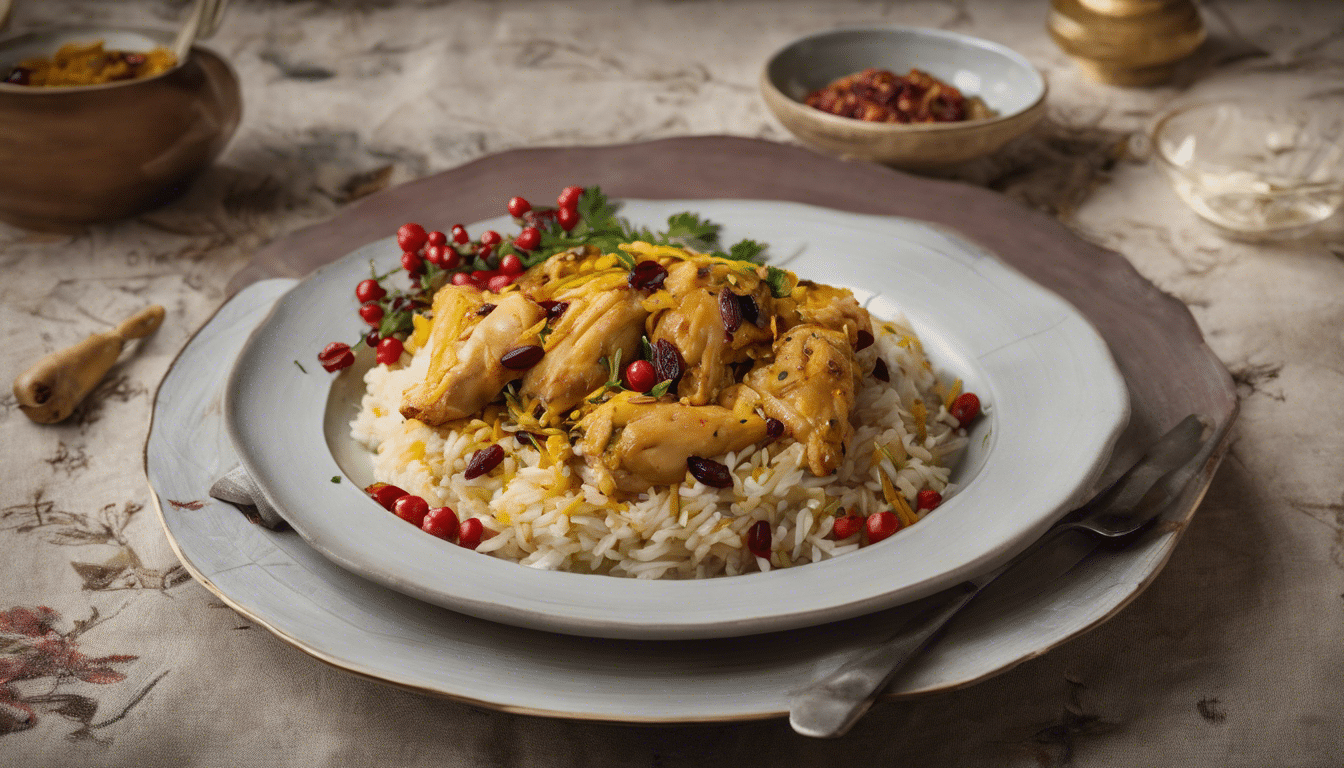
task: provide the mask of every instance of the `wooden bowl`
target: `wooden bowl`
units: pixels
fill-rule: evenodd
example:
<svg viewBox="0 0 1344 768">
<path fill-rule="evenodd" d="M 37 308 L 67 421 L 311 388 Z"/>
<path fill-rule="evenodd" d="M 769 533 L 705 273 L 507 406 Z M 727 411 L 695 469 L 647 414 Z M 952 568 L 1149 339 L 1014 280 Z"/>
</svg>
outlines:
<svg viewBox="0 0 1344 768">
<path fill-rule="evenodd" d="M 760 75 L 760 89 L 767 106 L 788 130 L 808 145 L 831 154 L 916 169 L 940 167 L 986 155 L 1026 132 L 1044 115 L 1047 89 L 1043 76 L 1024 56 L 996 43 L 949 31 L 907 27 L 856 27 L 814 34 L 789 43 L 769 58 Z M 914 67 L 958 88 L 965 96 L 978 96 L 997 114 L 987 119 L 945 123 L 898 124 L 869 122 L 827 113 L 804 104 L 805 96 L 837 79 L 868 68 L 886 69 L 902 76 Z"/>
<path fill-rule="evenodd" d="M 0 220 L 32 230 L 67 231 L 91 223 L 115 220 L 147 210 L 177 197 L 214 160 L 236 130 L 241 114 L 241 94 L 236 76 L 224 59 L 198 46 L 174 69 L 153 77 L 91 86 L 41 88 L 0 83 Z M 0 70 L 6 71 L 24 57 L 49 56 L 65 42 L 103 40 L 108 49 L 143 51 L 172 44 L 173 33 L 161 31 L 71 27 L 23 34 L 0 42 Z"/>
</svg>

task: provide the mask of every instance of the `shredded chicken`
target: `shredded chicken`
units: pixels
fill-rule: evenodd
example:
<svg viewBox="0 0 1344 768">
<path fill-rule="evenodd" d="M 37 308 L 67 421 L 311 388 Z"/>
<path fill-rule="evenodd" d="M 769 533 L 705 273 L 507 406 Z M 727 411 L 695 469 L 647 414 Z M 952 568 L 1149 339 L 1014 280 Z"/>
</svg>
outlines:
<svg viewBox="0 0 1344 768">
<path fill-rule="evenodd" d="M 731 333 L 725 326 L 721 292 L 728 291 L 735 295 L 753 294 L 759 305 L 767 301 L 770 293 L 755 277 L 736 273 L 740 285 L 736 287 L 727 280 L 727 267 L 688 260 L 675 263 L 669 267 L 664 290 L 650 298 L 646 306 L 663 307 L 652 314 L 648 323 L 651 341 L 667 340 L 677 347 L 686 364 L 686 371 L 678 386 L 677 394 L 693 406 L 710 403 L 722 388 L 734 383 L 733 364 L 748 360 L 756 343 L 770 340 L 770 331 L 745 320 Z"/>
<path fill-rule="evenodd" d="M 871 316 L 857 301 L 851 292 L 845 289 L 801 280 L 798 287 L 802 288 L 789 298 L 776 303 L 776 311 L 782 321 L 782 328 L 786 330 L 803 323 L 815 324 L 843 332 L 851 344 L 857 344 L 860 330 L 872 334 Z"/>
<path fill-rule="evenodd" d="M 715 405 L 697 406 L 664 402 L 634 393 L 622 393 L 600 406 L 579 423 L 584 432 L 582 445 L 589 464 L 609 478 L 614 487 L 624 492 L 639 492 L 654 486 L 680 483 L 686 475 L 689 456 L 716 456 L 743 449 L 765 439 L 767 426 L 764 419 L 754 413 L 740 416 L 729 409 Z"/>
<path fill-rule="evenodd" d="M 830 475 L 842 460 L 854 431 L 848 416 L 854 404 L 856 383 L 860 372 L 852 347 L 843 332 L 813 324 L 803 324 L 790 329 L 774 346 L 773 364 L 754 368 L 743 382 L 761 397 L 760 404 L 767 415 L 784 423 L 787 430 L 795 439 L 806 444 L 806 453 L 809 470 L 816 476 Z"/>
<path fill-rule="evenodd" d="M 509 395 L 510 411 L 530 428 L 564 439 L 565 430 L 577 428 L 582 452 L 606 493 L 635 493 L 686 479 L 688 457 L 712 458 L 766 441 L 767 417 L 784 423 L 785 435 L 805 444 L 808 469 L 817 476 L 830 475 L 843 459 L 854 431 L 850 418 L 860 371 L 854 349 L 872 329 L 871 319 L 848 290 L 796 280 L 791 274 L 677 248 L 636 242 L 622 245 L 623 254 L 604 254 L 591 247 L 564 252 L 533 268 L 501 295 L 448 285 L 436 293 L 428 341 L 432 356 L 425 379 L 405 392 L 402 415 L 434 425 L 476 414 L 511 381 L 522 378 L 516 397 Z M 622 389 L 625 365 L 647 355 L 662 384 L 649 395 Z M 540 345 L 545 352 L 528 371 L 507 368 L 500 361 L 507 351 L 525 345 Z M 661 265 L 637 281 L 631 265 L 649 261 Z M 669 391 L 669 380 L 680 370 L 679 385 Z"/>
<path fill-rule="evenodd" d="M 438 291 L 433 304 L 434 317 L 429 341 L 433 354 L 426 378 L 405 393 L 401 413 L 408 419 L 414 418 L 432 426 L 476 413 L 498 396 L 505 384 L 522 376 L 526 372 L 505 367 L 500 360 L 512 348 L 539 343 L 536 327 L 546 315 L 546 310 L 519 291 L 495 297 L 497 305 L 483 318 L 477 313 L 486 303 L 486 296 L 472 288 L 448 285 Z"/>
<path fill-rule="evenodd" d="M 522 396 L 536 398 L 548 411 L 567 412 L 608 380 L 609 372 L 606 361 L 615 359 L 618 351 L 622 360 L 629 361 L 636 359 L 647 313 L 641 305 L 641 296 L 627 287 L 617 287 L 571 300 L 547 339 L 545 356 L 524 378 L 521 390 Z"/>
</svg>

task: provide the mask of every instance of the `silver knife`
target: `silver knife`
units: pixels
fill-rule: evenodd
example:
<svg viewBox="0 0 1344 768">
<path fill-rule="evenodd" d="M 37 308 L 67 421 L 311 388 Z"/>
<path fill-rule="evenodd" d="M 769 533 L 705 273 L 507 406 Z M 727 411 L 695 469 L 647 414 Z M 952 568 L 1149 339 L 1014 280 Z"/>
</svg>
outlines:
<svg viewBox="0 0 1344 768">
<path fill-rule="evenodd" d="M 942 599 L 934 599 L 930 608 L 914 617 L 893 636 L 844 663 L 839 669 L 796 693 L 790 700 L 790 724 L 796 732 L 806 736 L 833 738 L 844 735 L 867 710 L 894 675 L 906 666 L 944 625 L 990 583 L 1040 551 L 1043 545 L 1068 531 L 1085 531 L 1093 534 L 1091 546 L 1075 547 L 1068 555 L 1073 565 L 1089 556 L 1104 538 L 1117 538 L 1134 533 L 1151 523 L 1184 489 L 1205 464 L 1217 444 L 1210 420 L 1192 414 L 1157 441 L 1142 458 L 1105 490 L 1052 526 L 1041 538 L 1003 566 L 946 590 Z"/>
</svg>

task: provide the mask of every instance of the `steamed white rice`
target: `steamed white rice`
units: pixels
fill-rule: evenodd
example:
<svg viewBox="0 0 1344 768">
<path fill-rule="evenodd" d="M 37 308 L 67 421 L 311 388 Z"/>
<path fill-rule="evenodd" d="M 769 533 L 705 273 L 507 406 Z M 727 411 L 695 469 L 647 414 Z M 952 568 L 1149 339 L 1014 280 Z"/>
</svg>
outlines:
<svg viewBox="0 0 1344 768">
<path fill-rule="evenodd" d="M 487 422 L 479 418 L 432 427 L 399 415 L 403 391 L 424 377 L 430 359 L 426 349 L 404 354 L 398 365 L 377 365 L 365 375 L 367 390 L 352 428 L 353 437 L 371 450 L 375 478 L 425 498 L 432 506 L 450 506 L 461 519 L 480 518 L 486 531 L 477 551 L 537 568 L 641 578 L 701 578 L 791 566 L 836 557 L 860 548 L 861 534 L 839 541 L 829 538 L 836 515 L 865 515 L 893 508 L 884 497 L 879 473 L 887 472 L 895 488 L 914 510 L 917 491 L 927 488 L 949 495 L 949 472 L 966 441 L 946 409 L 947 389 L 935 376 L 910 328 L 903 323 L 874 320 L 877 342 L 857 355 L 864 371 L 871 371 L 879 355 L 890 369 L 890 384 L 865 375 L 850 419 L 856 428 L 845 459 L 832 476 L 817 478 L 807 470 L 803 444 L 787 439 L 717 458 L 733 470 L 733 488 L 715 489 L 688 478 L 677 488 L 658 487 L 624 502 L 605 497 L 579 454 L 557 464 L 526 440 L 513 439 L 509 422 Z M 473 452 L 497 442 L 507 454 L 499 468 L 469 481 L 461 476 Z M 745 540 L 748 529 L 760 519 L 771 523 L 773 552 L 768 560 L 750 554 Z M 926 408 L 925 438 L 920 441 L 916 402 Z M 899 467 L 873 448 L 879 443 L 890 446 Z"/>
</svg>

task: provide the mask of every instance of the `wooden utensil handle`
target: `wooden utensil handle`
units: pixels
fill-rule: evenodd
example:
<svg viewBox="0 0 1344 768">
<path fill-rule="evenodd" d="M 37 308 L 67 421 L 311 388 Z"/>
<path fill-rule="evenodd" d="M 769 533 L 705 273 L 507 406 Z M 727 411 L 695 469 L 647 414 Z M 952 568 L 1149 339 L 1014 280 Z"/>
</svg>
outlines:
<svg viewBox="0 0 1344 768">
<path fill-rule="evenodd" d="M 155 332 L 160 326 L 165 316 L 165 309 L 160 305 L 151 305 L 133 315 L 116 327 L 113 332 L 123 340 L 127 340 L 145 337 Z"/>
</svg>

